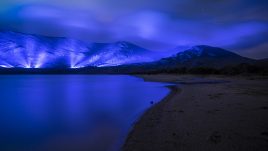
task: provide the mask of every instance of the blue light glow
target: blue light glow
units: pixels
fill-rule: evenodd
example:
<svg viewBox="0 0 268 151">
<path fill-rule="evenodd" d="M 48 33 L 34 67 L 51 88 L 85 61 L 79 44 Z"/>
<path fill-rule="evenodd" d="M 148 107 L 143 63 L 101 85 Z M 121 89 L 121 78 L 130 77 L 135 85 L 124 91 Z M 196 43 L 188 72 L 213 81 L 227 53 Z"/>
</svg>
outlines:
<svg viewBox="0 0 268 151">
<path fill-rule="evenodd" d="M 5 68 L 13 68 L 13 66 L 9 65 L 0 65 L 0 67 Z"/>
<path fill-rule="evenodd" d="M 24 34 L 12 32 L 0 32 L 0 64 L 2 68 L 52 68 L 56 66 L 58 67 L 71 68 L 82 68 L 88 66 L 94 66 L 98 67 L 119 65 L 133 63 L 153 61 L 152 57 L 154 55 L 149 51 L 147 50 L 129 43 L 121 42 L 114 43 L 108 44 L 110 43 L 97 44 L 99 43 L 86 44 L 80 41 L 72 39 L 64 38 L 53 38 L 41 36 Z"/>
<path fill-rule="evenodd" d="M 79 62 L 83 59 L 84 59 L 85 56 L 82 54 L 77 54 L 73 52 L 70 52 L 70 56 L 69 54 L 70 58 L 70 68 L 80 68 L 84 66 L 79 65 Z"/>
<path fill-rule="evenodd" d="M 37 58 L 35 63 L 34 68 L 42 68 L 42 66 L 44 63 L 47 56 L 45 52 L 43 52 L 39 54 Z"/>
</svg>

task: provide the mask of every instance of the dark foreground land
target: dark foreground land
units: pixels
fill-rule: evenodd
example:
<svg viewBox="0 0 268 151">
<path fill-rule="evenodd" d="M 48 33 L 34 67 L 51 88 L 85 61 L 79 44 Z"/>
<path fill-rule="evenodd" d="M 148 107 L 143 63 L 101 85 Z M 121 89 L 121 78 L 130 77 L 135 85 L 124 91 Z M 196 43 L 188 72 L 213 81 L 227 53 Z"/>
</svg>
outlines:
<svg viewBox="0 0 268 151">
<path fill-rule="evenodd" d="M 139 75 L 146 80 L 172 82 L 176 83 L 171 88 L 171 93 L 162 101 L 154 106 L 146 112 L 134 126 L 123 147 L 124 151 L 268 151 L 268 77 L 245 77 L 205 76 L 201 77 L 191 76 L 167 75 Z"/>
</svg>

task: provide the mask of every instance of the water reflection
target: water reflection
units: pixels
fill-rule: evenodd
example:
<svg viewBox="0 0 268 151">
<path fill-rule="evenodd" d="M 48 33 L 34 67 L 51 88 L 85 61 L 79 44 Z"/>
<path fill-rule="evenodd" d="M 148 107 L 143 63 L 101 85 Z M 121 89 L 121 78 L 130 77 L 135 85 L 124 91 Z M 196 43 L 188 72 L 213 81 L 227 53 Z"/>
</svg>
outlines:
<svg viewBox="0 0 268 151">
<path fill-rule="evenodd" d="M 3 151 L 57 151 L 62 150 L 67 151 L 80 150 L 78 151 L 89 150 L 117 150 L 124 139 L 131 125 L 143 111 L 149 107 L 151 101 L 157 102 L 167 94 L 168 90 L 160 83 L 145 82 L 141 79 L 128 76 L 112 76 L 100 75 L 96 76 L 78 75 L 21 75 L 13 76 L 0 76 L 0 150 Z"/>
</svg>

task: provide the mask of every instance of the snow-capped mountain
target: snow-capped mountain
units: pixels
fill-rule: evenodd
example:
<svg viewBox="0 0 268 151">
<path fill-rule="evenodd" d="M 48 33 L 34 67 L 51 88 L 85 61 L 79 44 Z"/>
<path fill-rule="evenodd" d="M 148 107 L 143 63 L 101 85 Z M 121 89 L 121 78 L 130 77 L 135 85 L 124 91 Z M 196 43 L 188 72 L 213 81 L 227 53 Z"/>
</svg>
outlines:
<svg viewBox="0 0 268 151">
<path fill-rule="evenodd" d="M 145 49 L 137 46 L 128 42 L 122 41 L 110 44 L 100 43 L 96 43 L 92 44 L 89 48 L 91 51 L 88 52 L 88 56 L 91 56 L 91 59 L 85 59 L 91 64 L 94 66 L 99 66 L 97 67 L 104 66 L 115 66 L 125 64 L 129 64 L 143 62 L 149 62 L 155 60 L 153 56 L 154 56 L 152 52 Z"/>
<path fill-rule="evenodd" d="M 11 68 L 11 67 L 32 68 L 45 68 L 56 67 L 75 68 L 79 68 L 89 66 L 95 66 L 99 67 L 108 66 L 115 66 L 125 64 L 154 61 L 156 59 L 151 51 L 137 46 L 133 44 L 124 41 L 113 43 L 95 43 L 87 44 L 78 40 L 66 38 L 57 38 L 34 35 L 31 35 L 13 32 L 0 32 L 0 67 Z"/>
<path fill-rule="evenodd" d="M 170 57 L 161 59 L 160 61 L 155 62 L 155 63 L 163 66 L 176 67 L 189 67 L 187 68 L 196 67 L 209 67 L 220 68 L 226 66 L 232 65 L 236 65 L 242 63 L 251 63 L 255 61 L 252 59 L 247 58 L 226 50 L 220 48 L 203 45 L 198 45 L 184 51 L 182 51 Z"/>
</svg>

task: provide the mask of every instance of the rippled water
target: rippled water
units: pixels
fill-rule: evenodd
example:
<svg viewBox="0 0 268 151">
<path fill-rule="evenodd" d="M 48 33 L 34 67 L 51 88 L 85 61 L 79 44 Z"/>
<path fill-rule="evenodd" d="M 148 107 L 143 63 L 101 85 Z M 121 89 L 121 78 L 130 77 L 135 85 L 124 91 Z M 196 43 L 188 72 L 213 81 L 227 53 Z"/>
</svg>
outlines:
<svg viewBox="0 0 268 151">
<path fill-rule="evenodd" d="M 60 151 L 109 150 L 119 150 L 120 146 L 123 142 L 134 121 L 137 120 L 141 113 L 151 106 L 151 102 L 159 102 L 168 92 L 163 83 L 145 82 L 141 79 L 129 76 L 93 75 L 6 75 L 0 77 L 0 151 Z"/>
</svg>

